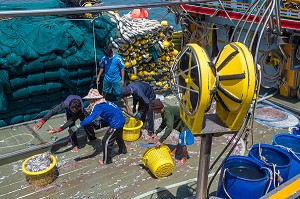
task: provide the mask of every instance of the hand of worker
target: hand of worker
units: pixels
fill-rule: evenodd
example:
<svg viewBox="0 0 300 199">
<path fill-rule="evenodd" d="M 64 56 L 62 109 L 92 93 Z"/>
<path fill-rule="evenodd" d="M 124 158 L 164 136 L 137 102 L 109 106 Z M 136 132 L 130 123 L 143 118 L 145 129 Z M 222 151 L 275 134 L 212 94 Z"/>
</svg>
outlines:
<svg viewBox="0 0 300 199">
<path fill-rule="evenodd" d="M 135 116 L 136 119 L 139 120 L 142 118 L 142 115 L 139 111 Z"/>
<path fill-rule="evenodd" d="M 133 106 L 132 112 L 135 113 L 136 113 L 136 106 Z"/>
<path fill-rule="evenodd" d="M 33 128 L 35 130 L 33 131 L 38 131 L 43 125 L 45 123 L 44 120 L 40 120 L 39 122 L 35 124 Z"/>
<path fill-rule="evenodd" d="M 132 113 L 132 109 L 129 108 L 131 107 L 126 107 L 126 112 L 131 113 Z"/>
<path fill-rule="evenodd" d="M 161 146 L 161 142 L 159 141 L 157 141 L 155 145 L 156 148 L 159 148 Z"/>
<path fill-rule="evenodd" d="M 97 77 L 96 82 L 96 84 L 100 84 L 100 78 Z"/>
<path fill-rule="evenodd" d="M 59 129 L 49 129 L 46 131 L 50 134 L 53 134 L 59 132 L 61 132 L 61 128 L 57 128 Z"/>
<path fill-rule="evenodd" d="M 153 139 L 154 140 L 157 136 L 158 135 L 154 133 L 151 137 L 151 139 Z"/>
<path fill-rule="evenodd" d="M 121 86 L 124 86 L 124 80 L 121 80 Z"/>
<path fill-rule="evenodd" d="M 72 126 L 70 129 L 71 133 L 74 133 L 75 132 L 81 127 L 80 124 L 79 124 Z"/>
</svg>

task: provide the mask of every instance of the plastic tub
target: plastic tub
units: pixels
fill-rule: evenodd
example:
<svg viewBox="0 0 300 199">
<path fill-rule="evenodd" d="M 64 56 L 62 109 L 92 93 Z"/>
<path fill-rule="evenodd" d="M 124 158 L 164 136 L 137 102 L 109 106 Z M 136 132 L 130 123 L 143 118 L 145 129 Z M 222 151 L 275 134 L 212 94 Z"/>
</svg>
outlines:
<svg viewBox="0 0 300 199">
<path fill-rule="evenodd" d="M 287 151 L 290 155 L 292 158 L 291 166 L 290 167 L 288 179 L 290 179 L 299 174 L 300 174 L 300 136 L 292 134 L 285 133 L 281 133 L 276 135 L 273 137 L 273 145 L 277 146 L 281 148 L 284 147 L 283 149 Z"/>
<path fill-rule="evenodd" d="M 50 184 L 55 178 L 54 174 L 56 163 L 56 159 L 52 154 L 51 156 L 52 164 L 46 169 L 42 171 L 37 172 L 33 172 L 29 171 L 25 168 L 25 166 L 30 159 L 40 155 L 41 154 L 37 154 L 26 159 L 22 164 L 22 170 L 26 177 L 29 183 L 36 186 L 44 186 Z"/>
<path fill-rule="evenodd" d="M 122 136 L 124 141 L 135 141 L 139 139 L 140 135 L 141 127 L 143 126 L 143 122 L 140 120 L 137 121 L 135 118 L 126 118 L 126 123 L 124 124 Z"/>
<path fill-rule="evenodd" d="M 171 157 L 169 147 L 165 145 L 160 146 L 162 147 L 156 148 L 151 148 L 147 149 L 143 155 L 142 160 L 144 166 L 149 169 L 154 176 L 158 178 L 169 176 L 173 171 L 174 167 L 174 163 Z"/>
<path fill-rule="evenodd" d="M 254 144 L 248 155 L 254 159 L 259 164 L 263 167 L 267 167 L 268 168 L 272 171 L 274 170 L 273 165 L 276 165 L 276 173 L 279 173 L 283 180 L 282 182 L 278 181 L 278 179 L 277 178 L 273 179 L 275 182 L 271 184 L 270 190 L 274 189 L 274 183 L 277 184 L 279 183 L 282 184 L 288 180 L 288 178 L 290 167 L 292 160 L 292 159 L 289 153 L 288 153 L 284 150 L 278 147 L 272 146 L 274 145 L 264 144 Z M 266 159 L 266 163 L 260 159 L 260 155 Z M 261 154 L 260 152 L 261 149 Z"/>
<path fill-rule="evenodd" d="M 266 169 L 262 169 L 260 165 L 255 162 L 253 158 L 244 156 L 229 156 L 223 164 L 221 172 L 218 186 L 217 197 L 223 198 L 227 198 L 238 199 L 255 199 L 259 198 L 264 195 L 268 188 L 269 184 L 269 171 Z"/>
<path fill-rule="evenodd" d="M 294 127 L 292 129 L 293 134 L 298 135 L 300 135 L 300 124 L 299 124 Z"/>
</svg>

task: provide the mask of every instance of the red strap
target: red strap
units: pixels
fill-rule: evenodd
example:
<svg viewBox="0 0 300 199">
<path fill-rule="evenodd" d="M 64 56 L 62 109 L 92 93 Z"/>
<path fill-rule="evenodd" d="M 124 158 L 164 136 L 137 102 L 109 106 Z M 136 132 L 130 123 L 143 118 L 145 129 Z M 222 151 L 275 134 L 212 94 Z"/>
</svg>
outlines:
<svg viewBox="0 0 300 199">
<path fill-rule="evenodd" d="M 41 118 L 40 123 L 44 124 L 46 122 L 42 119 Z"/>
<path fill-rule="evenodd" d="M 60 128 L 57 129 L 59 133 L 60 132 L 62 131 L 62 130 L 61 126 Z"/>
</svg>

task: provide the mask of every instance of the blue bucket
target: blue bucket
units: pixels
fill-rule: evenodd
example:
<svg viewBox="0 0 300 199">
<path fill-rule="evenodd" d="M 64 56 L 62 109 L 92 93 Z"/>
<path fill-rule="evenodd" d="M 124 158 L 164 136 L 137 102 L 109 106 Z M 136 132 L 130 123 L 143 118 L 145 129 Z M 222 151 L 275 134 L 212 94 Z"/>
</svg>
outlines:
<svg viewBox="0 0 300 199">
<path fill-rule="evenodd" d="M 294 127 L 292 129 L 293 134 L 298 135 L 300 135 L 300 125 L 299 124 Z"/>
<path fill-rule="evenodd" d="M 289 148 L 294 152 L 288 151 L 290 155 L 292 158 L 292 162 L 291 162 L 289 174 L 288 179 L 290 179 L 297 175 L 298 174 L 300 174 L 300 136 L 294 135 L 293 134 L 281 133 L 282 134 L 278 134 L 273 137 L 273 145 L 278 145 Z"/>
<path fill-rule="evenodd" d="M 227 194 L 234 199 L 255 199 L 259 198 L 264 195 L 266 191 L 269 184 L 269 171 L 266 169 L 262 169 L 259 164 L 256 163 L 252 158 L 244 156 L 230 156 L 223 163 L 219 181 L 217 193 L 217 197 L 225 198 L 229 198 Z"/>
<path fill-rule="evenodd" d="M 267 144 L 258 144 L 254 144 L 248 155 L 254 159 L 256 161 L 262 166 L 266 167 L 273 171 L 273 169 L 272 164 L 276 164 L 276 170 L 275 168 L 276 173 L 280 172 L 280 176 L 282 177 L 283 181 L 281 182 L 277 181 L 277 178 L 273 179 L 274 181 L 271 185 L 270 189 L 269 191 L 275 188 L 274 185 L 281 184 L 287 181 L 288 179 L 289 171 L 292 159 L 290 155 L 285 151 L 284 150 L 274 146 Z M 259 153 L 259 146 L 261 150 L 261 155 L 266 158 L 267 162 L 267 163 L 263 162 L 260 158 Z"/>
</svg>

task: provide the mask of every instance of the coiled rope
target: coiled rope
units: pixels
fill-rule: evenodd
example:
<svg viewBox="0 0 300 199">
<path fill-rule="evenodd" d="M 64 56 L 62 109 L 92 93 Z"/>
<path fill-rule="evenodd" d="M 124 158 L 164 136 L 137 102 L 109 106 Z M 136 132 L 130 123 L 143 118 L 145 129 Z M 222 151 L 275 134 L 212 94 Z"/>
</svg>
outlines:
<svg viewBox="0 0 300 199">
<path fill-rule="evenodd" d="M 271 50 L 269 51 L 265 51 L 262 55 L 259 60 L 259 64 L 261 67 L 262 74 L 263 80 L 261 83 L 262 86 L 266 88 L 270 88 L 274 87 L 278 85 L 280 86 L 284 84 L 284 83 L 282 80 L 281 76 L 283 68 L 283 58 L 280 52 L 279 52 L 275 50 Z M 270 68 L 268 71 L 267 66 L 267 64 L 266 64 L 271 53 L 272 53 L 273 57 L 274 57 L 280 61 L 277 65 L 274 66 L 275 72 L 270 72 Z"/>
</svg>

